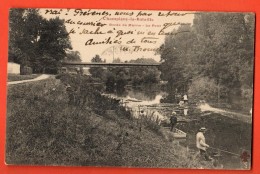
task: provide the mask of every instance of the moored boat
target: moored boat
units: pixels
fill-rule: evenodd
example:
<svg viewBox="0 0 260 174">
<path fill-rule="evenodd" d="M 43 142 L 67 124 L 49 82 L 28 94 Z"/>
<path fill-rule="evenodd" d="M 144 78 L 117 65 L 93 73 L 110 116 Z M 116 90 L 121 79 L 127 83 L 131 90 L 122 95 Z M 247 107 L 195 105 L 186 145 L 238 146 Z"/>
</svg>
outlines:
<svg viewBox="0 0 260 174">
<path fill-rule="evenodd" d="M 186 138 L 187 134 L 181 130 L 180 130 L 176 128 L 175 127 L 174 134 L 174 138 Z"/>
<path fill-rule="evenodd" d="M 170 127 L 163 127 L 164 129 L 168 129 L 166 130 L 172 133 L 174 138 L 186 138 L 187 137 L 187 133 L 186 133 L 183 131 L 179 129 L 175 128 L 173 132 L 170 131 Z"/>
</svg>

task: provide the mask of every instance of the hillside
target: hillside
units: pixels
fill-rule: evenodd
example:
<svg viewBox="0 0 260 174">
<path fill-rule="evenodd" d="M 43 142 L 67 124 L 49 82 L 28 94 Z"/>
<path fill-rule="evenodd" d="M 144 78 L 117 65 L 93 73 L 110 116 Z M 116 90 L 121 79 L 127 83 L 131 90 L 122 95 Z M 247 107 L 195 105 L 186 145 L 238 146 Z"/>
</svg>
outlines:
<svg viewBox="0 0 260 174">
<path fill-rule="evenodd" d="M 45 80 L 44 81 L 17 85 L 8 87 L 7 137 L 6 152 L 6 161 L 8 164 L 41 165 L 64 165 L 87 166 L 117 166 L 140 167 L 181 168 L 202 168 L 212 167 L 211 163 L 202 161 L 191 151 L 170 140 L 161 132 L 159 127 L 150 123 L 143 124 L 140 132 L 138 120 L 132 118 L 124 109 L 115 104 L 116 102 L 99 95 L 95 91 L 91 91 L 92 96 L 87 92 L 81 91 L 77 103 L 69 103 L 70 98 L 66 90 L 65 82 L 70 81 L 73 88 L 72 81 L 73 77 L 67 78 Z M 82 95 L 86 97 L 84 101 Z M 75 80 L 73 83 L 78 84 Z"/>
</svg>

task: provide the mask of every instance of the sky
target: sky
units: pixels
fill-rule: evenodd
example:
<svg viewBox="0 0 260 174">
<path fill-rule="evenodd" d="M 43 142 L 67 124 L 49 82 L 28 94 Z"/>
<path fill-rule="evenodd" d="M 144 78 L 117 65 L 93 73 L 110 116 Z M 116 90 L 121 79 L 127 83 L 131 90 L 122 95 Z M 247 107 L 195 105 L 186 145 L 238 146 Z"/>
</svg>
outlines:
<svg viewBox="0 0 260 174">
<path fill-rule="evenodd" d="M 40 9 L 40 14 L 47 19 L 58 17 L 65 20 L 65 25 L 68 32 L 70 32 L 70 39 L 74 51 L 79 51 L 81 56 L 82 62 L 90 62 L 95 55 L 98 55 L 107 62 L 111 62 L 115 59 L 119 58 L 123 61 L 127 61 L 139 58 L 152 58 L 160 62 L 160 54 L 155 54 L 157 49 L 163 44 L 166 34 L 168 34 L 181 25 L 193 24 L 194 12 L 160 11 L 132 10 L 119 10 L 75 9 Z"/>
</svg>

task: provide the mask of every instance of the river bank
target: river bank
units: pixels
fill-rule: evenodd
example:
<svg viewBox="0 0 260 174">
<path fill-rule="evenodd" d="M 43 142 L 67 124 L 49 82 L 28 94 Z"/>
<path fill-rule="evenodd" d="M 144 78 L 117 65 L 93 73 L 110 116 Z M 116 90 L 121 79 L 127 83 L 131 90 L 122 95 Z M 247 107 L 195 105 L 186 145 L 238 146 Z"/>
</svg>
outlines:
<svg viewBox="0 0 260 174">
<path fill-rule="evenodd" d="M 251 155 L 252 134 L 252 116 L 244 114 L 222 109 L 212 107 L 208 104 L 200 105 L 192 104 L 187 107 L 181 107 L 177 104 L 167 103 L 160 103 L 162 96 L 159 92 L 154 96 L 154 92 L 152 95 L 151 100 L 146 99 L 150 97 L 145 96 L 143 101 L 141 97 L 140 90 L 138 93 L 133 95 L 132 92 L 128 93 L 124 98 L 119 98 L 128 101 L 132 101 L 132 103 L 127 102 L 126 107 L 138 107 L 143 109 L 148 114 L 154 111 L 158 112 L 166 118 L 162 122 L 161 126 L 169 126 L 169 119 L 173 111 L 177 112 L 177 117 L 179 122 L 177 128 L 187 133 L 187 139 L 182 140 L 179 144 L 185 147 L 196 151 L 195 140 L 195 136 L 197 132 L 200 127 L 206 127 L 208 130 L 205 136 L 209 145 L 212 147 L 233 153 L 237 154 L 237 156 L 233 156 L 229 154 L 222 152 L 220 156 L 217 158 L 223 165 L 224 168 L 229 169 L 236 168 L 245 169 L 241 161 L 240 155 L 245 152 Z M 218 153 L 217 150 L 209 149 L 210 153 Z M 147 91 L 142 94 L 148 93 Z"/>
<path fill-rule="evenodd" d="M 82 93 L 76 97 L 79 97 L 79 104 L 69 104 L 70 98 L 67 92 L 65 83 L 56 79 L 49 79 L 38 82 L 8 86 L 8 97 L 7 124 L 6 163 L 11 164 L 34 165 L 62 165 L 85 166 L 107 166 L 168 168 L 215 168 L 211 162 L 201 161 L 198 156 L 191 153 L 187 149 L 164 138 L 160 131 L 149 125 L 144 125 L 140 131 L 137 120 L 129 116 L 126 111 L 113 100 L 101 96 L 93 90 L 82 92 L 89 89 L 85 86 L 83 79 L 79 85 L 77 80 L 73 76 L 70 86 L 79 86 Z"/>
<path fill-rule="evenodd" d="M 202 112 L 211 112 L 220 114 L 226 117 L 227 117 L 238 120 L 242 121 L 246 123 L 252 123 L 252 116 L 254 115 L 250 114 L 240 113 L 236 110 L 227 109 L 215 108 L 210 106 L 209 104 L 205 103 L 204 104 L 200 104 L 198 107 L 200 108 Z M 203 114 L 206 115 L 208 114 Z"/>
</svg>

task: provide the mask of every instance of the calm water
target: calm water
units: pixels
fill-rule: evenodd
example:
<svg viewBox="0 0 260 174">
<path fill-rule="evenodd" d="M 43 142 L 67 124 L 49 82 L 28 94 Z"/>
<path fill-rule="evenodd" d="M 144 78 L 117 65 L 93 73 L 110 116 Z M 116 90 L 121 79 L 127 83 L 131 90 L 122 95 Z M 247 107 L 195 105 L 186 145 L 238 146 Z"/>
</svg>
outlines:
<svg viewBox="0 0 260 174">
<path fill-rule="evenodd" d="M 196 121 L 193 121 L 186 124 L 178 125 L 183 131 L 187 132 L 188 136 L 185 142 L 182 142 L 182 144 L 191 148 L 195 148 L 195 136 L 198 129 L 201 125 L 207 127 L 208 131 L 205 134 L 206 142 L 212 147 L 231 152 L 236 154 L 241 155 L 243 151 L 248 151 L 251 155 L 251 143 L 252 133 L 251 135 L 252 129 L 251 124 L 228 118 L 219 114 L 213 113 Z M 234 168 L 232 169 L 242 168 L 241 161 L 240 157 L 223 152 L 221 152 L 222 157 L 219 157 L 219 161 L 224 165 L 224 168 Z M 209 149 L 209 153 L 216 152 L 218 151 L 216 150 Z"/>
<path fill-rule="evenodd" d="M 195 137 L 198 129 L 203 126 L 209 130 L 205 134 L 207 144 L 214 148 L 216 148 L 234 153 L 240 155 L 245 151 L 251 154 L 252 128 L 252 124 L 233 119 L 227 117 L 217 113 L 209 112 L 207 116 L 200 117 L 201 113 L 193 114 L 194 112 L 190 108 L 186 116 L 183 115 L 182 117 L 196 119 L 196 120 L 186 123 L 181 123 L 176 126 L 187 133 L 187 139 L 181 142 L 181 144 L 188 147 L 192 149 L 196 149 L 195 141 Z M 130 89 L 116 94 L 116 96 L 125 99 L 139 100 L 139 102 L 133 102 L 129 105 L 134 104 L 143 105 L 156 104 L 160 104 L 160 99 L 166 96 L 166 93 L 162 92 L 153 87 Z M 240 157 L 228 153 L 220 152 L 221 156 L 217 158 L 221 164 L 223 164 L 225 169 L 239 169 L 243 168 Z M 209 149 L 208 151 L 211 155 L 211 153 L 217 152 L 217 150 Z"/>
</svg>

